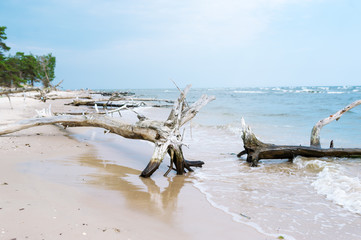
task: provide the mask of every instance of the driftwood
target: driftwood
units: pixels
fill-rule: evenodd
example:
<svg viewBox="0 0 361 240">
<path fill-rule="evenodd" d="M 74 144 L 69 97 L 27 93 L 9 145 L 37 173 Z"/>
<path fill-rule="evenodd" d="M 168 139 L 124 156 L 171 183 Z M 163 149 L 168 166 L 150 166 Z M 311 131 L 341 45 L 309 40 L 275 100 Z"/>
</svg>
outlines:
<svg viewBox="0 0 361 240">
<path fill-rule="evenodd" d="M 68 103 L 64 105 L 83 106 L 94 106 L 96 105 L 105 109 L 110 108 L 120 108 L 118 107 L 134 108 L 144 106 L 151 107 L 155 107 L 159 108 L 166 107 L 172 107 L 172 105 L 166 104 L 151 104 L 143 102 L 127 101 L 118 102 L 114 103 L 114 102 L 96 101 L 91 99 L 76 99 L 69 103 Z"/>
<path fill-rule="evenodd" d="M 240 152 L 237 156 L 240 157 L 245 154 L 247 154 L 247 162 L 254 167 L 258 165 L 259 160 L 264 159 L 289 159 L 291 162 L 296 156 L 311 157 L 344 157 L 348 158 L 361 157 L 361 148 L 334 148 L 332 140 L 330 144 L 330 148 L 321 148 L 320 141 L 320 131 L 323 126 L 335 120 L 338 120 L 343 114 L 361 103 L 361 100 L 358 100 L 332 115 L 316 123 L 311 132 L 311 146 L 295 146 L 279 145 L 264 143 L 258 139 L 248 126 L 245 123 L 243 118 L 242 121 L 242 138 L 244 145 L 244 151 Z"/>
<path fill-rule="evenodd" d="M 64 93 L 68 93 L 63 91 L 59 91 L 55 88 L 62 82 L 61 80 L 56 86 L 47 88 L 8 88 L 0 89 L 0 96 L 5 94 L 8 98 L 11 105 L 10 94 L 24 93 L 27 92 L 36 92 L 39 94 L 33 94 L 26 97 L 37 99 L 42 101 L 45 102 L 48 100 L 65 99 L 71 99 L 78 98 L 87 99 L 91 98 L 90 94 L 88 91 L 84 91 L 70 92 L 73 94 L 68 94 L 64 95 Z M 108 99 L 105 100 L 108 101 Z M 94 105 L 93 103 L 92 106 Z"/>
<path fill-rule="evenodd" d="M 1 89 L 0 91 L 0 95 L 5 95 L 9 94 L 20 93 L 34 91 L 41 91 L 41 89 L 39 88 L 4 88 L 6 89 Z"/>
<path fill-rule="evenodd" d="M 111 97 L 116 96 L 120 97 L 118 96 L 130 96 L 135 95 L 135 93 L 127 91 L 112 92 L 110 91 L 92 91 L 92 94 L 99 94 L 103 96 L 109 96 Z"/>
<path fill-rule="evenodd" d="M 38 88 L 9 88 L 1 90 L 0 91 L 0 95 L 6 95 L 9 99 L 10 102 L 10 98 L 9 94 L 23 93 L 28 92 L 37 92 L 40 94 L 34 95 L 34 98 L 38 99 L 44 102 L 46 102 L 47 99 L 49 99 L 47 95 L 51 90 L 51 88 L 42 88 L 44 89 Z"/>
<path fill-rule="evenodd" d="M 21 121 L 16 123 L 0 126 L 0 135 L 8 134 L 25 129 L 41 125 L 58 124 L 68 127 L 79 127 L 84 126 L 99 127 L 103 128 L 112 133 L 117 134 L 126 138 L 146 140 L 155 143 L 155 148 L 153 154 L 149 163 L 141 174 L 142 178 L 151 176 L 153 172 L 157 170 L 166 154 L 169 154 L 171 163 L 167 175 L 172 168 L 174 163 L 177 174 L 183 174 L 185 170 L 192 171 L 191 166 L 200 167 L 205 163 L 198 161 L 188 161 L 184 159 L 182 148 L 182 136 L 179 129 L 192 119 L 198 112 L 201 108 L 211 101 L 216 97 L 204 95 L 196 102 L 189 106 L 186 102 L 186 96 L 190 88 L 190 84 L 180 95 L 178 99 L 174 104 L 167 120 L 163 121 L 151 120 L 142 115 L 137 113 L 139 121 L 134 124 L 126 123 L 120 119 L 111 117 L 107 115 L 101 115 L 96 113 L 91 115 L 69 115 L 51 116 L 48 112 L 45 117 L 40 117 Z"/>
<path fill-rule="evenodd" d="M 129 107 L 131 107 L 130 105 L 136 105 L 139 103 L 146 105 L 145 101 L 146 102 L 161 102 L 170 103 L 174 104 L 174 101 L 165 99 L 140 98 L 130 98 L 120 97 L 114 98 L 110 97 L 112 98 L 92 99 L 75 99 L 70 103 L 69 103 L 65 105 L 84 106 L 93 106 L 96 104 L 100 106 L 113 107 L 121 107 L 124 105 L 129 105 Z M 169 105 L 151 104 L 147 104 L 152 107 L 167 107 L 171 105 Z"/>
<path fill-rule="evenodd" d="M 320 142 L 320 132 L 323 126 L 324 126 L 335 120 L 338 121 L 343 114 L 348 111 L 357 106 L 361 104 L 361 100 L 358 100 L 354 102 L 345 107 L 334 114 L 328 117 L 317 122 L 313 128 L 311 134 L 310 145 L 316 147 L 321 147 Z"/>
<path fill-rule="evenodd" d="M 12 109 L 13 109 L 11 101 L 10 94 L 21 93 L 27 92 L 36 91 L 40 92 L 42 90 L 38 88 L 3 88 L 5 89 L 0 89 L 0 96 L 2 95 L 6 95 L 9 101 L 11 108 Z"/>
<path fill-rule="evenodd" d="M 149 101 L 154 102 L 162 102 L 169 103 L 173 104 L 175 102 L 172 100 L 164 99 L 148 98 L 132 98 L 126 97 L 128 98 L 124 98 L 121 100 L 136 101 L 140 101 L 145 102 Z"/>
</svg>

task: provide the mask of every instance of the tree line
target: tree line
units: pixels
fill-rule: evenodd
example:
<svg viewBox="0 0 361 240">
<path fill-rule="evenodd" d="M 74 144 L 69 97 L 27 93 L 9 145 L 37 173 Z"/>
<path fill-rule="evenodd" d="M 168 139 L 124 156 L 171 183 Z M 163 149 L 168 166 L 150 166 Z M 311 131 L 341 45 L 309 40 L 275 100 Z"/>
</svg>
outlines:
<svg viewBox="0 0 361 240">
<path fill-rule="evenodd" d="M 3 26 L 0 26 L 0 87 L 21 87 L 25 85 L 35 86 L 33 84 L 40 83 L 46 88 L 51 86 L 51 82 L 55 79 L 55 72 L 56 58 L 50 53 L 46 55 L 37 56 L 32 54 L 26 54 L 23 52 L 18 52 L 14 55 L 4 55 L 11 49 L 3 41 L 7 39 L 5 31 L 7 27 Z"/>
</svg>

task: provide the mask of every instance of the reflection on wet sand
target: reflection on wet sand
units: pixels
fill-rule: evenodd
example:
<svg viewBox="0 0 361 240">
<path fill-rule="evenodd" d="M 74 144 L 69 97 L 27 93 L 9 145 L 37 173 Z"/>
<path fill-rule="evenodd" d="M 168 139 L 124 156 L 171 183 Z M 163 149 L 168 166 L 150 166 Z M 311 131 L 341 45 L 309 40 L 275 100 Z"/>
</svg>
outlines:
<svg viewBox="0 0 361 240">
<path fill-rule="evenodd" d="M 161 216 L 165 220 L 169 221 L 172 214 L 176 208 L 178 196 L 185 183 L 190 183 L 189 176 L 188 179 L 184 176 L 164 177 L 157 179 L 157 184 L 152 178 L 144 178 L 138 177 L 142 171 L 127 167 L 115 164 L 108 161 L 97 158 L 95 154 L 88 153 L 79 157 L 78 160 L 82 166 L 89 167 L 95 170 L 88 174 L 86 174 L 87 179 L 86 183 L 99 188 L 120 192 L 126 201 L 126 204 L 131 208 L 154 215 Z"/>
</svg>

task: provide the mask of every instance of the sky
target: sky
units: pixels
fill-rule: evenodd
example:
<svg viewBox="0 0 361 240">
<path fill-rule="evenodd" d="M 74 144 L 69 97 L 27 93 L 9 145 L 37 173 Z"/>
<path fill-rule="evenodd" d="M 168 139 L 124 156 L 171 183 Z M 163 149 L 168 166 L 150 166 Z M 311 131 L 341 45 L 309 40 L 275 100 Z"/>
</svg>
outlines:
<svg viewBox="0 0 361 240">
<path fill-rule="evenodd" d="M 93 89 L 166 88 L 173 88 L 173 80 L 181 87 L 191 83 L 195 87 L 243 87 L 361 85 L 361 0 L 355 0 L 107 0 L 0 0 L 0 26 L 6 26 L 7 39 L 6 44 L 11 47 L 10 53 L 14 54 L 19 51 L 36 55 L 52 53 L 56 58 L 55 83 L 64 80 L 62 86 L 66 89 L 89 88 Z"/>
</svg>

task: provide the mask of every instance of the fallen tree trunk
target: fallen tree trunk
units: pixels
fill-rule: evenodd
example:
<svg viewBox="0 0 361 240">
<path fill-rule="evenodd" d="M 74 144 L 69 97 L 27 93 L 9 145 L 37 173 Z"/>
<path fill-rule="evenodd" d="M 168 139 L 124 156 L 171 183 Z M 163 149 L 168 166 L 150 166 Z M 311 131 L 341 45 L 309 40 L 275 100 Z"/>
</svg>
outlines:
<svg viewBox="0 0 361 240">
<path fill-rule="evenodd" d="M 203 106 L 216 98 L 204 95 L 192 105 L 188 106 L 185 98 L 190 88 L 190 84 L 185 89 L 175 103 L 167 120 L 163 121 L 152 120 L 148 119 L 142 115 L 137 114 L 139 121 L 134 124 L 125 123 L 121 119 L 115 118 L 105 115 L 96 114 L 79 116 L 75 115 L 68 115 L 52 116 L 48 112 L 47 114 L 41 113 L 47 116 L 45 116 L 21 121 L 16 123 L 0 126 L 0 135 L 8 134 L 32 127 L 53 124 L 60 124 L 65 127 L 80 127 L 84 126 L 105 128 L 109 132 L 117 134 L 126 138 L 135 139 L 141 139 L 155 143 L 155 148 L 151 160 L 141 174 L 144 177 L 149 177 L 156 171 L 163 160 L 166 154 L 169 154 L 171 161 L 169 169 L 172 169 L 174 164 L 177 174 L 183 174 L 185 170 L 192 171 L 191 166 L 200 167 L 204 162 L 196 161 L 185 161 L 182 150 L 182 136 L 179 131 L 181 127 L 193 118 Z"/>
<path fill-rule="evenodd" d="M 242 137 L 244 145 L 244 151 L 240 152 L 237 156 L 240 157 L 245 154 L 247 154 L 247 160 L 251 165 L 252 167 L 256 167 L 260 159 L 287 159 L 291 161 L 297 156 L 310 157 L 349 157 L 347 158 L 356 157 L 361 157 L 361 148 L 333 148 L 323 149 L 311 146 L 295 146 L 279 145 L 264 143 L 257 138 L 254 133 L 252 133 L 249 127 L 244 124 Z"/>
<path fill-rule="evenodd" d="M 99 102 L 108 101 L 108 99 L 102 99 L 98 100 L 90 99 L 72 99 L 74 100 L 70 103 L 64 104 L 66 105 L 70 105 L 79 106 L 83 105 L 84 106 L 93 106 Z"/>
<path fill-rule="evenodd" d="M 106 91 L 93 91 L 92 94 L 99 94 L 103 96 L 109 96 L 111 97 L 116 96 L 120 97 L 121 96 L 130 96 L 135 95 L 135 93 L 127 91 L 114 92 Z"/>
<path fill-rule="evenodd" d="M 172 100 L 164 99 L 148 98 L 134 98 L 126 97 L 128 98 L 124 98 L 120 100 L 135 101 L 140 101 L 144 102 L 148 101 L 155 102 L 162 102 L 174 104 L 174 101 Z"/>
<path fill-rule="evenodd" d="M 65 105 L 84 106 L 92 106 L 96 105 L 100 107 L 107 108 L 112 108 L 116 107 L 117 108 L 121 107 L 134 108 L 142 106 L 153 107 L 161 108 L 172 107 L 172 105 L 164 104 L 165 105 L 157 104 L 150 104 L 143 102 L 134 101 L 120 102 L 116 103 L 112 102 L 109 103 L 105 101 L 100 101 L 89 99 L 77 99 L 75 100 L 74 100 L 70 103 L 65 104 Z"/>
<path fill-rule="evenodd" d="M 7 88 L 0 90 L 0 95 L 4 95 L 18 93 L 28 92 L 35 91 L 41 91 L 41 89 L 39 88 Z"/>
<path fill-rule="evenodd" d="M 243 118 L 242 121 L 242 138 L 244 145 L 244 151 L 240 152 L 237 156 L 240 157 L 245 154 L 247 154 L 247 162 L 254 167 L 258 165 L 259 160 L 264 159 L 289 159 L 291 162 L 296 156 L 311 157 L 344 157 L 348 158 L 361 157 L 361 148 L 333 148 L 333 140 L 330 144 L 330 148 L 326 149 L 322 149 L 320 146 L 320 131 L 323 126 L 331 122 L 340 118 L 342 114 L 348 111 L 354 107 L 361 104 L 361 99 L 352 103 L 329 117 L 319 121 L 313 128 L 311 134 L 311 146 L 295 146 L 279 145 L 264 143 L 258 139 L 248 126 L 245 123 Z"/>
<path fill-rule="evenodd" d="M 160 103 L 161 102 L 170 103 L 174 104 L 174 101 L 170 100 L 162 99 L 156 100 L 158 99 L 142 98 L 127 98 L 121 97 L 123 98 L 114 98 L 92 99 L 83 99 L 85 98 L 79 99 L 74 99 L 71 103 L 65 104 L 67 105 L 82 106 L 80 105 L 87 106 L 94 106 L 94 104 L 101 106 L 103 105 L 107 107 L 120 107 L 124 105 L 135 105 L 141 103 L 145 105 L 145 102 L 156 102 Z M 153 107 L 170 106 L 168 105 L 153 104 L 151 105 L 147 105 Z M 119 103 L 113 103 L 115 102 L 121 102 Z"/>
<path fill-rule="evenodd" d="M 0 96 L 2 95 L 6 95 L 9 101 L 11 109 L 13 109 L 10 97 L 10 94 L 21 93 L 29 92 L 34 91 L 42 91 L 38 88 L 3 88 L 5 89 L 0 89 Z"/>
</svg>

